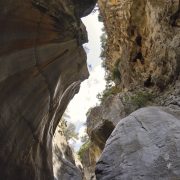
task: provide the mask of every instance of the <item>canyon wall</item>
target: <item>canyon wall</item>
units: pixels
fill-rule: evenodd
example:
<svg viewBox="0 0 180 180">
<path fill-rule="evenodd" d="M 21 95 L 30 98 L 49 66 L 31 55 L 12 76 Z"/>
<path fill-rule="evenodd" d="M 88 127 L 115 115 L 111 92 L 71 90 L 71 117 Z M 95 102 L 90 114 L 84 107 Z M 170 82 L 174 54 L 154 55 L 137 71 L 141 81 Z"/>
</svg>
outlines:
<svg viewBox="0 0 180 180">
<path fill-rule="evenodd" d="M 95 172 L 96 162 L 98 161 L 99 157 L 100 156 L 102 151 L 98 146 L 93 143 L 89 141 L 85 143 L 81 148 L 79 153 L 78 153 L 81 160 L 81 162 L 83 166 L 84 178 L 83 180 L 96 180 Z M 85 147 L 82 150 L 82 148 L 84 145 Z"/>
<path fill-rule="evenodd" d="M 62 126 L 58 125 L 58 126 L 56 129 L 53 139 L 53 166 L 54 176 L 56 180 L 82 180 L 84 175 L 82 164 L 80 162 L 77 155 L 76 154 L 72 149 L 68 143 L 66 138 L 64 134 Z"/>
<path fill-rule="evenodd" d="M 174 81 L 178 77 L 180 70 L 180 61 L 179 63 L 180 53 L 179 46 L 180 41 L 179 26 L 180 26 L 179 13 L 180 9 L 179 0 L 170 0 L 166 1 L 162 0 L 157 1 L 153 0 L 113 0 L 108 1 L 104 0 L 99 0 L 99 5 L 102 18 L 104 22 L 107 34 L 106 61 L 106 68 L 112 73 L 119 75 L 119 77 L 116 76 L 115 79 L 119 79 L 118 83 L 122 89 L 131 89 L 140 86 L 150 87 L 157 86 L 161 91 L 170 83 Z"/>
<path fill-rule="evenodd" d="M 180 0 L 161 0 L 157 1 L 153 0 L 99 0 L 100 20 L 104 22 L 106 35 L 102 46 L 103 54 L 103 65 L 106 71 L 107 87 L 100 97 L 101 103 L 98 107 L 92 108 L 87 118 L 87 132 L 92 143 L 96 146 L 101 149 L 102 153 L 96 167 L 96 176 L 98 180 L 121 179 L 148 179 L 165 179 L 180 178 L 178 171 L 180 167 L 179 160 L 179 129 L 169 125 L 174 123 L 179 127 L 180 113 L 180 16 Z M 141 107 L 154 106 L 151 108 L 137 110 Z M 137 109 L 136 116 L 138 118 L 131 119 Z M 163 129 L 155 127 L 156 122 Z M 156 138 L 160 140 L 156 142 L 152 139 Z M 165 131 L 168 136 L 162 136 Z M 143 138 L 148 141 L 143 143 Z M 153 149 L 155 145 L 160 146 Z M 141 131 L 148 131 L 142 134 Z M 153 132 L 153 137 L 150 136 Z M 172 151 L 174 155 L 172 158 Z"/>
<path fill-rule="evenodd" d="M 79 90 L 80 84 L 84 79 L 88 78 L 88 71 L 86 65 L 86 54 L 82 46 L 82 44 L 88 41 L 85 27 L 81 21 L 80 18 L 89 14 L 95 6 L 96 0 L 87 0 L 83 1 L 77 0 L 54 0 L 50 1 L 44 0 L 11 0 L 7 1 L 3 0 L 0 3 L 0 20 L 1 24 L 0 33 L 0 43 L 1 47 L 0 52 L 0 100 L 1 104 L 0 109 L 0 175 L 1 179 L 8 180 L 14 179 L 15 180 L 47 180 L 54 179 L 52 165 L 52 138 L 58 123 L 68 103 Z"/>
</svg>

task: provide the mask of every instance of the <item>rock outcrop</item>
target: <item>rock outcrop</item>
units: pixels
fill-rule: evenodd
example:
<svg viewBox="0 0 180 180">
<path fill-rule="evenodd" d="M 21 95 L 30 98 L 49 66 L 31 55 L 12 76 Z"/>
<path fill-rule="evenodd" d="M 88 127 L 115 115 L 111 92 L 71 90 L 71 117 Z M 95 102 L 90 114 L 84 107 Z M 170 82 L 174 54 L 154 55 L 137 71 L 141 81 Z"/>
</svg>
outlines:
<svg viewBox="0 0 180 180">
<path fill-rule="evenodd" d="M 87 125 L 87 131 L 88 135 L 93 143 L 97 145 L 102 151 L 106 142 L 106 141 L 112 132 L 119 121 L 119 119 L 124 118 L 126 115 L 125 108 L 123 103 L 121 97 L 111 95 L 99 106 L 92 108 L 88 114 L 86 123 Z"/>
<path fill-rule="evenodd" d="M 151 87 L 155 86 L 162 90 L 171 82 L 178 77 L 180 70 L 180 32 L 179 34 L 180 26 L 180 4 L 179 0 L 170 0 L 166 1 L 162 0 L 157 1 L 153 0 L 98 0 L 102 18 L 104 22 L 108 38 L 107 37 L 106 58 L 106 67 L 113 75 L 113 73 L 117 75 L 119 80 L 119 85 L 122 90 L 131 89 L 140 86 Z"/>
<path fill-rule="evenodd" d="M 84 178 L 83 180 L 96 180 L 95 171 L 96 162 L 97 162 L 100 156 L 102 151 L 98 146 L 91 142 L 91 143 L 86 142 L 88 143 L 86 148 L 81 151 L 80 155 L 81 161 L 83 166 Z"/>
<path fill-rule="evenodd" d="M 92 142 L 98 146 L 102 151 L 104 148 L 104 146 L 107 140 L 114 128 L 120 120 L 124 118 L 136 110 L 142 107 L 157 105 L 161 107 L 165 111 L 177 117 L 180 117 L 180 80 L 176 80 L 174 84 L 167 86 L 163 93 L 154 93 L 152 89 L 147 89 L 147 88 L 125 92 L 121 92 L 115 95 L 111 95 L 104 100 L 99 106 L 92 108 L 88 114 L 87 119 L 87 132 Z"/>
<path fill-rule="evenodd" d="M 176 165 L 167 165 L 171 167 L 166 174 L 167 167 L 160 163 L 162 154 L 155 153 L 149 155 L 143 145 L 140 155 L 146 156 L 151 159 L 155 156 L 161 158 L 157 160 L 157 166 L 149 163 L 147 167 L 142 165 L 136 168 L 136 162 L 141 163 L 136 153 L 135 159 L 128 159 L 132 157 L 127 154 L 130 150 L 125 147 L 123 151 L 121 148 L 121 140 L 118 134 L 120 125 L 117 126 L 115 131 L 113 131 L 113 136 L 118 138 L 111 137 L 107 142 L 108 138 L 117 123 L 121 124 L 121 119 L 124 123 L 124 118 L 134 111 L 142 107 L 151 106 L 161 106 L 154 110 L 157 116 L 157 123 L 162 123 L 162 128 L 164 125 L 168 136 L 172 137 L 172 142 L 167 143 L 174 143 L 174 135 L 171 129 L 166 128 L 166 122 L 163 125 L 163 116 L 167 115 L 173 118 L 177 125 L 180 114 L 180 61 L 180 0 L 170 0 L 166 1 L 162 0 L 157 1 L 153 0 L 98 0 L 100 12 L 100 19 L 104 22 L 106 34 L 102 39 L 102 47 L 103 51 L 102 55 L 103 61 L 103 65 L 106 70 L 107 88 L 100 97 L 102 101 L 100 106 L 93 108 L 87 118 L 87 132 L 93 144 L 97 146 L 102 150 L 104 149 L 103 154 L 97 166 L 97 180 L 122 179 L 131 179 L 137 175 L 137 179 L 153 179 L 152 175 L 156 171 L 151 168 L 156 168 L 162 174 L 158 175 L 164 177 L 180 177 L 176 170 Z M 136 126 L 128 132 L 121 132 L 126 134 L 127 142 L 130 141 L 128 147 L 135 146 L 131 140 L 131 134 L 136 135 Z M 163 136 L 157 137 L 164 131 L 157 128 L 154 129 L 156 137 L 164 141 Z M 171 161 L 175 162 L 179 168 L 178 154 L 175 154 L 176 157 L 171 158 Z M 150 136 L 148 140 L 147 144 L 151 145 L 151 138 L 155 138 Z M 150 109 L 143 110 L 148 114 L 153 111 Z M 125 167 L 128 160 L 129 165 L 129 169 Z M 169 145 L 169 151 L 175 150 Z M 160 147 L 164 153 L 167 149 Z M 135 143 L 140 143 L 138 138 Z M 108 144 L 112 141 L 112 146 Z M 140 172 L 144 169 L 144 174 Z M 178 144 L 174 145 L 178 148 Z M 137 169 L 142 167 L 142 170 Z M 146 121 L 150 121 L 151 118 Z M 133 165 L 131 166 L 131 160 Z M 150 173 L 148 177 L 147 173 Z"/>
<path fill-rule="evenodd" d="M 96 2 L 95 0 L 87 0 L 83 1 L 77 0 L 54 0 L 50 1 L 42 0 L 15 0 L 6 1 L 4 0 L 0 2 L 0 20 L 1 24 L 0 37 L 0 99 L 1 104 L 0 109 L 0 178 L 6 180 L 47 180 L 54 179 L 52 167 L 52 138 L 59 120 L 63 113 L 68 103 L 79 89 L 81 81 L 88 77 L 88 71 L 86 65 L 86 54 L 82 46 L 83 42 L 87 42 L 87 34 L 84 26 L 80 18 L 91 12 Z"/>
<path fill-rule="evenodd" d="M 107 180 L 111 179 L 116 180 L 122 179 L 123 180 L 129 179 L 156 180 L 161 180 L 180 179 L 180 117 L 178 119 L 171 115 L 161 110 L 156 107 L 150 107 L 148 108 L 144 108 L 136 111 L 120 121 L 111 135 L 107 142 L 104 150 L 98 163 L 97 162 L 96 172 L 97 180 Z"/>
<path fill-rule="evenodd" d="M 120 120 L 124 118 L 134 111 L 141 107 L 149 105 L 152 105 L 153 103 L 149 97 L 153 95 L 150 94 L 145 91 L 141 93 L 137 91 L 135 95 L 135 92 L 128 92 L 120 93 L 116 95 L 111 95 L 104 100 L 100 105 L 91 109 L 88 114 L 87 119 L 86 126 L 87 124 L 87 132 L 89 136 L 91 142 L 91 146 L 88 148 L 88 152 L 94 152 L 94 149 L 98 149 L 100 150 L 98 154 L 97 153 L 96 161 L 98 160 L 103 150 L 107 140 L 116 126 Z M 90 161 L 86 156 L 87 152 L 84 152 L 83 161 L 82 161 L 84 167 L 88 165 L 89 173 L 92 177 L 95 170 L 95 162 Z M 87 162 L 88 160 L 88 163 L 87 163 L 83 163 L 83 162 Z"/>
<path fill-rule="evenodd" d="M 82 166 L 80 162 L 76 157 L 76 155 L 72 150 L 67 141 L 63 133 L 63 132 L 62 128 L 58 126 L 54 135 L 53 140 L 53 166 L 54 176 L 56 180 L 82 180 L 83 178 Z"/>
</svg>

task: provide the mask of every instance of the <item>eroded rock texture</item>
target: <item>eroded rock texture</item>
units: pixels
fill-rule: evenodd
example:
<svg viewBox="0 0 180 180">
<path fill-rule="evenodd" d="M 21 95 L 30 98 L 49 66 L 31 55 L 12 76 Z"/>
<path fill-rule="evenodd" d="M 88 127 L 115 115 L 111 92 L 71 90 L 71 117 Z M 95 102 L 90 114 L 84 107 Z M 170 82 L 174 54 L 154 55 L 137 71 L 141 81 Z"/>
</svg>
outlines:
<svg viewBox="0 0 180 180">
<path fill-rule="evenodd" d="M 87 34 L 85 28 L 80 19 L 80 17 L 84 16 L 91 12 L 95 4 L 95 0 L 87 0 L 82 2 L 79 0 L 54 0 L 50 1 L 42 0 L 8 0 L 10 1 L 2 0 L 0 3 L 0 20 L 1 24 L 0 33 L 0 94 L 0 155 L 0 175 L 1 179 L 8 180 L 12 179 L 19 180 L 29 179 L 30 180 L 48 180 L 53 179 L 52 162 L 52 138 L 59 120 L 71 98 L 78 92 L 81 81 L 88 77 L 88 71 L 86 65 L 86 55 L 81 43 L 87 42 Z"/>
<path fill-rule="evenodd" d="M 106 142 L 106 141 L 112 132 L 115 126 L 118 123 L 120 114 L 123 110 L 123 106 L 121 102 L 117 98 L 115 99 L 111 96 L 101 105 L 91 109 L 87 118 L 87 132 L 92 142 L 96 144 L 102 151 Z"/>
<path fill-rule="evenodd" d="M 91 142 L 86 150 L 84 150 L 84 152 L 80 155 L 82 156 L 81 159 L 83 167 L 84 177 L 84 179 L 82 180 L 96 180 L 95 171 L 96 162 L 97 162 L 101 154 L 101 152 L 102 152 L 98 146 Z"/>
<path fill-rule="evenodd" d="M 115 96 L 111 96 L 106 99 L 100 106 L 95 107 L 90 110 L 88 114 L 86 123 L 87 125 L 87 132 L 91 142 L 89 148 L 84 152 L 83 153 L 82 158 L 82 162 L 87 180 L 90 179 L 94 180 L 96 179 L 94 173 L 96 164 L 104 148 L 106 142 L 109 137 L 120 119 L 124 118 L 127 114 L 126 110 L 127 106 L 128 105 L 123 104 L 123 100 L 120 98 L 124 98 L 119 95 Z M 129 111 L 133 112 L 134 108 L 133 109 L 128 106 L 128 113 Z M 130 106 L 133 107 L 135 106 Z"/>
<path fill-rule="evenodd" d="M 83 175 L 82 166 L 76 155 L 72 150 L 67 141 L 63 133 L 63 132 L 62 128 L 58 125 L 58 126 L 56 129 L 56 131 L 53 138 L 53 167 L 54 175 L 56 180 L 81 180 L 83 179 Z"/>
<path fill-rule="evenodd" d="M 180 120 L 169 114 L 161 110 L 156 107 L 151 107 L 147 108 L 144 108 L 134 112 L 127 117 L 120 121 L 111 135 L 107 142 L 104 150 L 98 163 L 97 162 L 96 172 L 97 180 L 111 180 L 109 179 L 118 180 L 136 179 L 149 180 L 162 180 L 179 179 L 180 177 Z"/>
<path fill-rule="evenodd" d="M 171 84 L 165 88 L 167 89 L 163 92 L 155 94 L 154 89 L 143 88 L 131 91 L 124 92 L 120 92 L 115 95 L 111 95 L 106 98 L 99 106 L 92 108 L 88 114 L 87 119 L 87 132 L 92 142 L 96 144 L 102 151 L 106 142 L 106 141 L 115 127 L 119 121 L 127 116 L 131 113 L 140 108 L 155 105 L 160 107 L 167 112 L 176 116 L 180 116 L 180 79 Z"/>
<path fill-rule="evenodd" d="M 180 70 L 180 25 L 180 4 L 179 0 L 123 0 L 98 0 L 100 11 L 100 17 L 104 23 L 107 36 L 107 40 L 102 43 L 103 53 L 103 64 L 105 67 L 108 81 L 107 88 L 102 97 L 102 101 L 101 105 L 92 109 L 87 120 L 87 128 L 91 141 L 102 150 L 110 134 L 109 128 L 112 132 L 113 127 L 120 121 L 131 113 L 139 108 L 147 106 L 161 106 L 160 109 L 170 114 L 179 119 L 180 109 L 180 97 L 179 84 L 180 80 L 179 76 Z M 134 145 L 134 143 L 131 139 L 131 134 L 135 135 L 139 129 L 133 128 L 127 132 L 121 131 L 125 134 L 129 149 L 121 146 L 122 140 L 116 129 L 113 133 L 114 139 L 110 138 L 107 143 L 97 167 L 97 179 L 107 180 L 111 179 L 115 180 L 124 179 L 154 179 L 153 175 L 156 171 L 151 169 L 156 165 L 152 163 L 147 166 L 142 162 L 142 165 L 139 169 L 135 161 L 140 164 L 142 159 L 138 159 L 138 154 L 132 156 L 127 154 Z M 176 173 L 176 164 L 173 168 L 174 172 L 167 170 L 166 166 L 160 163 L 156 168 L 161 174 L 156 174 L 165 179 L 179 178 L 179 174 Z M 138 153 L 143 156 L 151 159 L 151 155 L 149 155 L 142 144 Z M 157 138 L 163 139 L 163 136 L 158 137 L 160 132 L 162 135 L 164 131 L 157 128 L 152 131 L 156 133 Z M 157 119 L 158 123 L 163 123 L 163 114 L 159 113 Z M 139 137 L 135 137 L 135 146 L 139 146 Z M 176 163 L 179 169 L 179 160 L 171 159 Z M 114 81 L 114 87 L 110 87 L 111 81 Z M 149 138 L 146 143 L 151 144 L 151 138 Z M 169 147 L 169 151 L 173 151 L 174 146 Z M 159 156 L 158 152 L 154 152 L 153 156 Z M 147 114 L 153 112 L 147 108 Z M 172 130 L 168 136 L 174 136 Z M 112 140 L 112 146 L 108 144 Z M 176 157 L 180 158 L 177 152 Z"/>
<path fill-rule="evenodd" d="M 130 89 L 139 86 L 139 85 L 147 87 L 155 86 L 162 90 L 166 87 L 166 85 L 176 79 L 180 71 L 180 50 L 179 46 L 180 40 L 180 27 L 179 0 L 137 0 L 112 0 L 108 1 L 104 0 L 98 0 L 102 16 L 108 36 L 107 42 L 106 63 L 106 68 L 113 72 L 114 70 L 119 71 L 119 84 L 122 89 Z"/>
</svg>

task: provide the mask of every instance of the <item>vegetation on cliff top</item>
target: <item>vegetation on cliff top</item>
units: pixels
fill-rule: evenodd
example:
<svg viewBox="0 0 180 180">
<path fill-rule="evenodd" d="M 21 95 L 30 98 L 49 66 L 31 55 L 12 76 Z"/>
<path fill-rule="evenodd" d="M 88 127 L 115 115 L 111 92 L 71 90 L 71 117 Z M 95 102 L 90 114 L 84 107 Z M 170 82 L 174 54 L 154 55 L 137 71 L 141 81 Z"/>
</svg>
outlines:
<svg viewBox="0 0 180 180">
<path fill-rule="evenodd" d="M 115 86 L 108 86 L 110 87 L 106 87 L 106 88 L 103 92 L 98 94 L 97 97 L 100 101 L 100 102 L 104 102 L 108 96 L 109 97 L 111 95 L 115 95 L 119 93 L 120 91 L 120 89 Z"/>
</svg>

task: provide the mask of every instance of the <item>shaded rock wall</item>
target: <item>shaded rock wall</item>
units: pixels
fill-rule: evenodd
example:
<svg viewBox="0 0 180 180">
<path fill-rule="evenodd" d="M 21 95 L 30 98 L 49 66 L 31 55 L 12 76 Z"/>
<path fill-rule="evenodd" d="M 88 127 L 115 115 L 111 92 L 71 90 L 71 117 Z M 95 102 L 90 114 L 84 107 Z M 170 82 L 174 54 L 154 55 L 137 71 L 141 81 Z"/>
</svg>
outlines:
<svg viewBox="0 0 180 180">
<path fill-rule="evenodd" d="M 0 94 L 0 100 L 1 104 L 0 109 L 0 177 L 3 179 L 11 179 L 48 180 L 53 179 L 52 162 L 52 138 L 59 120 L 65 109 L 68 103 L 79 89 L 81 81 L 88 77 L 88 71 L 86 65 L 86 55 L 81 43 L 87 42 L 87 34 L 85 28 L 80 19 L 80 17 L 84 16 L 91 12 L 95 4 L 94 0 L 87 0 L 84 4 L 77 0 L 54 0 L 50 1 L 42 0 L 21 0 L 13 1 L 15 0 L 6 1 L 4 0 L 0 2 L 0 20 L 1 24 L 0 33 Z"/>
</svg>

